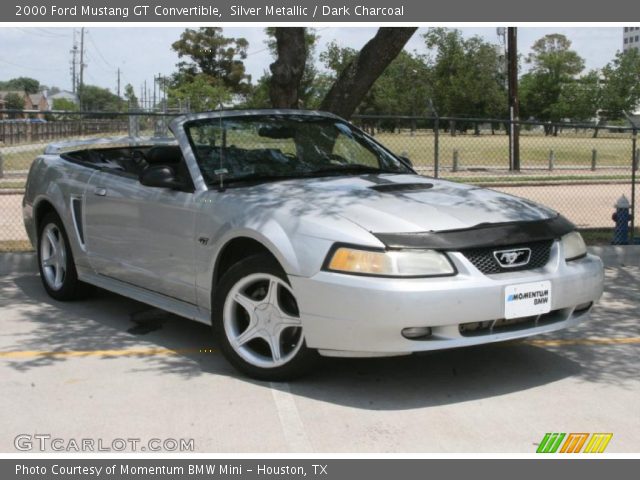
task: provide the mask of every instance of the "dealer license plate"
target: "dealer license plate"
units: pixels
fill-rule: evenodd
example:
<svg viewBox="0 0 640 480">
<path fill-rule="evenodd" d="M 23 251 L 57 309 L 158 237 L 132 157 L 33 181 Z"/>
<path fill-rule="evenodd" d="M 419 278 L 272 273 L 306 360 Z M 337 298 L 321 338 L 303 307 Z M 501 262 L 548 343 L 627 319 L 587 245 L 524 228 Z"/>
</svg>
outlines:
<svg viewBox="0 0 640 480">
<path fill-rule="evenodd" d="M 551 281 L 544 281 L 542 282 L 528 283 L 508 286 L 505 288 L 504 305 L 504 318 L 509 319 L 544 314 L 549 312 L 551 308 Z"/>
</svg>

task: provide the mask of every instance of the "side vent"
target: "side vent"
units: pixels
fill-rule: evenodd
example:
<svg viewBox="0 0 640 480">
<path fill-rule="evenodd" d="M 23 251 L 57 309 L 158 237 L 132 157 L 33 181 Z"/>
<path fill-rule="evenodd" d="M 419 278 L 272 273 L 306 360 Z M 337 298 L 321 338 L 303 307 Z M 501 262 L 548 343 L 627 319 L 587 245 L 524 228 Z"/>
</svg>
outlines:
<svg viewBox="0 0 640 480">
<path fill-rule="evenodd" d="M 84 231 L 82 209 L 82 199 L 78 197 L 75 197 L 71 199 L 72 212 L 73 216 L 74 224 L 76 228 L 76 232 L 81 245 L 84 247 L 85 243 L 84 236 Z"/>
</svg>

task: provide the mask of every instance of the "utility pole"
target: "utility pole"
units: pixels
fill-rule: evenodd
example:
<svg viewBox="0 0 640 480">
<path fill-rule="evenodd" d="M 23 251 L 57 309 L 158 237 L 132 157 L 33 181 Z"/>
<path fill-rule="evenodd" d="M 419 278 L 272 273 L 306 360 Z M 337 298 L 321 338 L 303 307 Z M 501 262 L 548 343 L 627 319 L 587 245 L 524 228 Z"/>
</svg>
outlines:
<svg viewBox="0 0 640 480">
<path fill-rule="evenodd" d="M 121 71 L 119 67 L 117 70 L 117 95 L 120 99 L 121 95 Z"/>
<path fill-rule="evenodd" d="M 520 171 L 519 142 L 519 124 L 515 123 L 519 121 L 518 75 L 517 46 L 517 27 L 508 27 L 507 31 L 508 43 L 508 87 L 510 128 L 509 133 L 509 142 L 510 170 L 516 171 Z"/>
<path fill-rule="evenodd" d="M 83 109 L 83 105 L 82 92 L 84 84 L 84 70 L 85 66 L 84 61 L 84 40 L 85 28 L 83 27 L 81 28 L 80 51 L 80 60 L 79 69 L 80 67 L 78 92 L 79 98 L 79 110 L 82 111 Z"/>
<path fill-rule="evenodd" d="M 76 31 L 74 28 L 73 35 L 73 44 L 72 48 L 70 52 L 72 54 L 71 67 L 72 91 L 75 95 L 77 88 L 77 81 L 76 70 L 77 60 L 78 48 L 76 40 Z"/>
</svg>

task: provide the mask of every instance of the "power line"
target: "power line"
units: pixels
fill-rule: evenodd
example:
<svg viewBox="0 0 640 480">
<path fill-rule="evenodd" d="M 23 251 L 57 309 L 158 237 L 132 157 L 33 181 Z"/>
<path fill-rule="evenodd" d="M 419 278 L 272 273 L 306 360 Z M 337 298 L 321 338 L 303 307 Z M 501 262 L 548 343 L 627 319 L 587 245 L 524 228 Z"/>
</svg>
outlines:
<svg viewBox="0 0 640 480">
<path fill-rule="evenodd" d="M 116 68 L 110 63 L 106 60 L 104 56 L 101 52 L 97 45 L 93 40 L 92 36 L 88 34 L 88 38 L 91 43 L 95 49 L 95 50 L 98 54 L 98 55 L 105 64 L 106 65 L 112 70 L 116 70 Z"/>
</svg>

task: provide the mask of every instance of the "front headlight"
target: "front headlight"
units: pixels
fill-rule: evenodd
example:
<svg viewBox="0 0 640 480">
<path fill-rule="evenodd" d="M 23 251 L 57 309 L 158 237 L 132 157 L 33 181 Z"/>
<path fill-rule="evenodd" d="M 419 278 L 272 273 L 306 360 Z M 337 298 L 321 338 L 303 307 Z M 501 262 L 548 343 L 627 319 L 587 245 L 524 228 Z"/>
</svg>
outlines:
<svg viewBox="0 0 640 480">
<path fill-rule="evenodd" d="M 454 275 L 456 271 L 446 255 L 434 250 L 377 251 L 346 247 L 339 247 L 332 252 L 326 262 L 326 270 L 338 272 L 364 275 L 398 277 L 420 277 Z"/>
<path fill-rule="evenodd" d="M 585 256 L 587 252 L 586 245 L 580 233 L 576 231 L 573 231 L 561 237 L 562 246 L 563 246 L 564 257 L 566 261 L 574 260 Z"/>
</svg>

